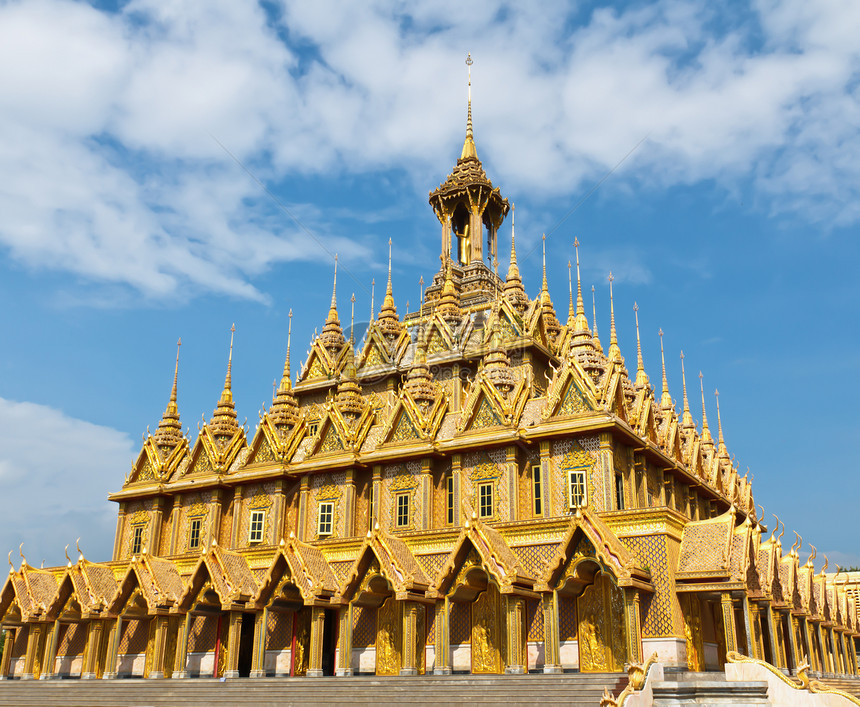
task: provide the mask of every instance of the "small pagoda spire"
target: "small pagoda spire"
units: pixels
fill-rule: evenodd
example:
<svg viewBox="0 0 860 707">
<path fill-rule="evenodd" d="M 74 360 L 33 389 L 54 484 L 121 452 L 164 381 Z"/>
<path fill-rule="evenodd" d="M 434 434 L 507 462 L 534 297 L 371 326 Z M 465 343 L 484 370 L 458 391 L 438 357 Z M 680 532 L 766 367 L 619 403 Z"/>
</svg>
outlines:
<svg viewBox="0 0 860 707">
<path fill-rule="evenodd" d="M 591 290 L 592 294 L 593 314 L 594 327 L 593 332 L 593 339 L 596 350 L 602 355 L 603 351 L 598 332 L 598 324 L 596 314 L 595 286 L 592 284 Z"/>
<path fill-rule="evenodd" d="M 277 425 L 294 425 L 299 419 L 298 403 L 292 390 L 290 364 L 291 356 L 291 333 L 293 312 L 290 308 L 288 318 L 289 318 L 287 350 L 281 382 L 273 398 L 273 403 L 269 411 L 269 418 Z"/>
<path fill-rule="evenodd" d="M 332 297 L 328 315 L 320 336 L 321 343 L 328 351 L 333 352 L 341 348 L 345 342 L 337 311 L 336 291 L 338 256 L 335 253 L 335 260 Z"/>
<path fill-rule="evenodd" d="M 661 406 L 664 410 L 668 410 L 674 407 L 671 396 L 668 389 L 663 341 L 663 332 L 661 328 L 658 332 L 660 339 L 661 358 L 662 366 L 662 383 Z"/>
<path fill-rule="evenodd" d="M 375 278 L 373 278 L 371 285 L 371 292 L 370 315 L 370 322 L 373 323 L 375 319 L 374 303 L 375 285 Z"/>
<path fill-rule="evenodd" d="M 182 437 L 182 433 L 177 401 L 178 374 L 179 354 L 181 343 L 181 337 L 177 343 L 177 351 L 173 383 L 168 404 L 156 431 L 153 436 L 158 446 L 168 446 L 173 447 L 181 441 Z"/>
<path fill-rule="evenodd" d="M 238 430 L 237 417 L 231 387 L 232 353 L 235 330 L 235 323 L 231 327 L 231 336 L 227 370 L 224 387 L 221 396 L 210 421 L 210 428 L 213 434 L 231 436 Z"/>
<path fill-rule="evenodd" d="M 640 387 L 647 387 L 649 383 L 649 380 L 644 368 L 642 353 L 638 315 L 638 303 L 634 302 L 634 311 L 636 328 L 637 344 L 637 366 L 636 385 Z"/>
<path fill-rule="evenodd" d="M 576 315 L 576 311 L 574 307 L 572 292 L 572 286 L 571 263 L 569 259 L 567 266 L 568 267 L 569 285 L 569 306 L 567 326 L 572 328 L 574 324 Z"/>
<path fill-rule="evenodd" d="M 466 60 L 466 64 L 468 68 L 468 90 L 467 113 L 466 136 L 461 154 L 461 159 L 472 158 L 477 159 L 477 154 L 473 136 L 472 112 L 471 101 L 471 66 L 474 63 L 469 52 Z"/>
<path fill-rule="evenodd" d="M 351 313 L 350 336 L 350 345 L 354 347 L 355 343 L 354 327 L 355 319 L 355 304 L 356 300 L 354 292 L 352 293 L 351 300 Z"/>
<path fill-rule="evenodd" d="M 703 375 L 700 370 L 699 374 L 702 405 L 702 435 L 701 435 L 703 444 L 710 446 L 713 446 L 713 440 L 709 428 L 707 420 L 703 382 Z"/>
<path fill-rule="evenodd" d="M 505 284 L 503 290 L 505 297 L 517 311 L 522 312 L 528 307 L 528 297 L 525 292 L 520 274 L 518 268 L 515 244 L 515 206 L 512 204 L 511 211 L 512 221 L 510 262 Z"/>
<path fill-rule="evenodd" d="M 683 402 L 682 427 L 693 427 L 694 425 L 688 402 L 684 361 L 685 357 L 683 351 L 681 351 L 680 355 L 682 374 Z"/>
<path fill-rule="evenodd" d="M 393 296 L 392 281 L 392 239 L 389 237 L 388 244 L 389 248 L 388 259 L 388 277 L 385 296 L 379 315 L 378 320 L 380 331 L 385 336 L 393 338 L 399 336 L 402 331 L 402 323 L 400 322 Z"/>
<path fill-rule="evenodd" d="M 546 237 L 545 232 L 542 236 L 542 288 L 541 292 L 543 296 L 544 292 L 548 297 L 548 285 L 546 271 L 546 252 L 545 245 Z"/>
<path fill-rule="evenodd" d="M 577 282 L 577 299 L 576 303 L 577 329 L 587 331 L 588 327 L 587 318 L 585 314 L 581 283 L 579 252 L 579 239 L 575 237 L 574 243 L 576 260 Z M 595 332 L 596 330 L 596 319 L 595 321 Z"/>
<path fill-rule="evenodd" d="M 614 311 L 614 302 L 613 287 L 614 277 L 611 270 L 608 277 L 610 292 L 610 307 L 611 317 L 610 340 L 610 345 L 608 353 L 608 358 L 620 362 L 624 362 L 618 345 L 615 320 Z"/>
<path fill-rule="evenodd" d="M 445 277 L 440 299 L 439 297 L 437 312 L 446 320 L 455 320 L 461 318 L 461 313 L 459 297 L 453 281 L 451 258 L 444 258 L 443 266 L 445 271 Z"/>
<path fill-rule="evenodd" d="M 718 448 L 720 457 L 727 459 L 729 458 L 723 435 L 719 402 L 719 393 L 718 389 L 715 389 L 716 404 L 718 419 Z"/>
<path fill-rule="evenodd" d="M 364 403 L 361 393 L 361 389 L 358 383 L 353 349 L 350 347 L 347 351 L 344 369 L 337 387 L 336 402 L 342 414 L 349 419 L 355 419 L 360 416 L 364 408 Z"/>
</svg>

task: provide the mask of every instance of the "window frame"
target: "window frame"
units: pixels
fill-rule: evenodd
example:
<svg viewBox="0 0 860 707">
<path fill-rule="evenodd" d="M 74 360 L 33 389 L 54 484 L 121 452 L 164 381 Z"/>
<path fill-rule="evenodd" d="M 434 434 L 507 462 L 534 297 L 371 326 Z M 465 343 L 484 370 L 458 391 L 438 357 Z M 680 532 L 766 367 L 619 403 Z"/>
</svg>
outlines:
<svg viewBox="0 0 860 707">
<path fill-rule="evenodd" d="M 569 510 L 573 511 L 577 509 L 586 507 L 588 502 L 587 475 L 585 467 L 577 467 L 568 470 L 568 504 Z M 577 496 L 579 496 L 579 503 L 577 503 Z"/>
<path fill-rule="evenodd" d="M 263 543 L 265 526 L 265 510 L 261 509 L 251 510 L 249 521 L 249 529 L 248 540 L 249 544 L 258 544 Z M 259 527 L 255 527 L 255 521 L 259 520 Z"/>
<path fill-rule="evenodd" d="M 615 482 L 616 510 L 625 510 L 624 485 L 623 473 L 616 471 L 615 474 Z"/>
<path fill-rule="evenodd" d="M 189 518 L 189 521 L 188 550 L 196 550 L 201 547 L 202 533 L 202 516 Z"/>
<path fill-rule="evenodd" d="M 132 531 L 131 554 L 136 555 L 141 554 L 143 547 L 143 538 L 145 529 L 145 525 L 142 524 L 132 525 Z"/>
<path fill-rule="evenodd" d="M 477 493 L 478 491 L 478 514 L 480 519 L 490 519 L 494 517 L 495 513 L 495 493 L 493 481 L 486 481 L 478 484 Z M 485 512 L 485 500 L 488 500 L 487 507 L 488 512 Z M 485 499 L 485 492 L 487 492 Z"/>
<path fill-rule="evenodd" d="M 543 517 L 543 505 L 542 490 L 543 484 L 542 463 L 533 464 L 531 469 L 532 473 L 533 512 L 535 517 Z"/>
<path fill-rule="evenodd" d="M 446 517 L 447 525 L 454 525 L 455 519 L 455 509 L 454 486 L 454 477 L 452 473 L 446 480 Z"/>
<path fill-rule="evenodd" d="M 407 491 L 395 494 L 395 528 L 408 528 L 411 518 L 411 510 L 410 495 Z"/>
<path fill-rule="evenodd" d="M 332 536 L 334 528 L 334 503 L 331 501 L 323 501 L 318 504 L 317 532 L 318 536 Z"/>
</svg>

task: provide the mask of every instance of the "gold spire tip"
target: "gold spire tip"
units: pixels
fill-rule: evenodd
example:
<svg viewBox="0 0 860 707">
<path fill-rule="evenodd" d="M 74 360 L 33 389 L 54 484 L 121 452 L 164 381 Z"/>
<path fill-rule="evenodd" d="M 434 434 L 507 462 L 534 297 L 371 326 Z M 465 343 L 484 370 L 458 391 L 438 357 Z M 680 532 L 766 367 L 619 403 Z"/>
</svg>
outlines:
<svg viewBox="0 0 860 707">
<path fill-rule="evenodd" d="M 548 291 L 547 279 L 546 272 L 546 251 L 545 246 L 546 236 L 545 232 L 542 236 L 542 287 L 543 291 Z"/>
</svg>

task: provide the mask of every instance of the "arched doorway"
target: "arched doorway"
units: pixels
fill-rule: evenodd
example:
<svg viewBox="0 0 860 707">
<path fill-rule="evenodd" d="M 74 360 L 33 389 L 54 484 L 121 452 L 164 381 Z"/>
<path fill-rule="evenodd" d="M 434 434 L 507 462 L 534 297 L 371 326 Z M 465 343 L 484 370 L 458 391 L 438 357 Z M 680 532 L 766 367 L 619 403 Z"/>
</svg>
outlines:
<svg viewBox="0 0 860 707">
<path fill-rule="evenodd" d="M 504 633 L 503 629 L 501 600 L 499 588 L 480 565 L 474 564 L 470 567 L 465 566 L 451 595 L 450 600 L 468 610 L 469 630 L 467 635 L 470 645 L 470 671 L 474 674 L 501 674 L 504 670 Z M 465 611 L 458 612 L 464 617 Z"/>
</svg>

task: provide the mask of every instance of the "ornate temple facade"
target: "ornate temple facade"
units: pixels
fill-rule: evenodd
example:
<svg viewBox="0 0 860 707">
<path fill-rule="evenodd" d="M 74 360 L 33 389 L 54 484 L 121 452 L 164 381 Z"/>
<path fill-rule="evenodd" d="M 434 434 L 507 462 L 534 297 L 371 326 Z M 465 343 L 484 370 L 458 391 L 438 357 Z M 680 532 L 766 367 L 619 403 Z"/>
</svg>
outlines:
<svg viewBox="0 0 860 707">
<path fill-rule="evenodd" d="M 668 389 L 664 363 L 659 392 L 645 372 L 638 340 L 635 374 L 629 375 L 612 320 L 605 350 L 583 303 L 578 260 L 566 314 L 559 318 L 544 276 L 537 297 L 529 298 L 518 268 L 513 228 L 506 277 L 496 275 L 498 236 L 512 208 L 483 170 L 473 138 L 470 103 L 466 138 L 455 168 L 428 199 L 441 227 L 441 264 L 416 313 L 399 316 L 389 275 L 384 300 L 361 345 L 345 335 L 334 290 L 327 318 L 294 382 L 288 352 L 279 387 L 253 434 L 238 424 L 231 389 L 232 355 L 215 412 L 193 441 L 181 432 L 175 375 L 170 400 L 155 432 L 147 437 L 122 488 L 109 497 L 119 506 L 112 559 L 99 563 L 83 558 L 59 568 L 12 567 L 0 593 L 0 623 L 6 634 L 0 669 L 2 679 L 307 675 L 618 671 L 655 653 L 665 666 L 719 670 L 731 650 L 792 670 L 807 660 L 818 673 L 857 673 L 858 599 L 840 579 L 799 560 L 800 539 L 784 551 L 779 522 L 769 535 L 756 509 L 750 481 L 733 466 L 719 423 L 713 435 L 703 405 L 701 426 L 693 420 L 685 383 L 680 414 Z"/>
</svg>

